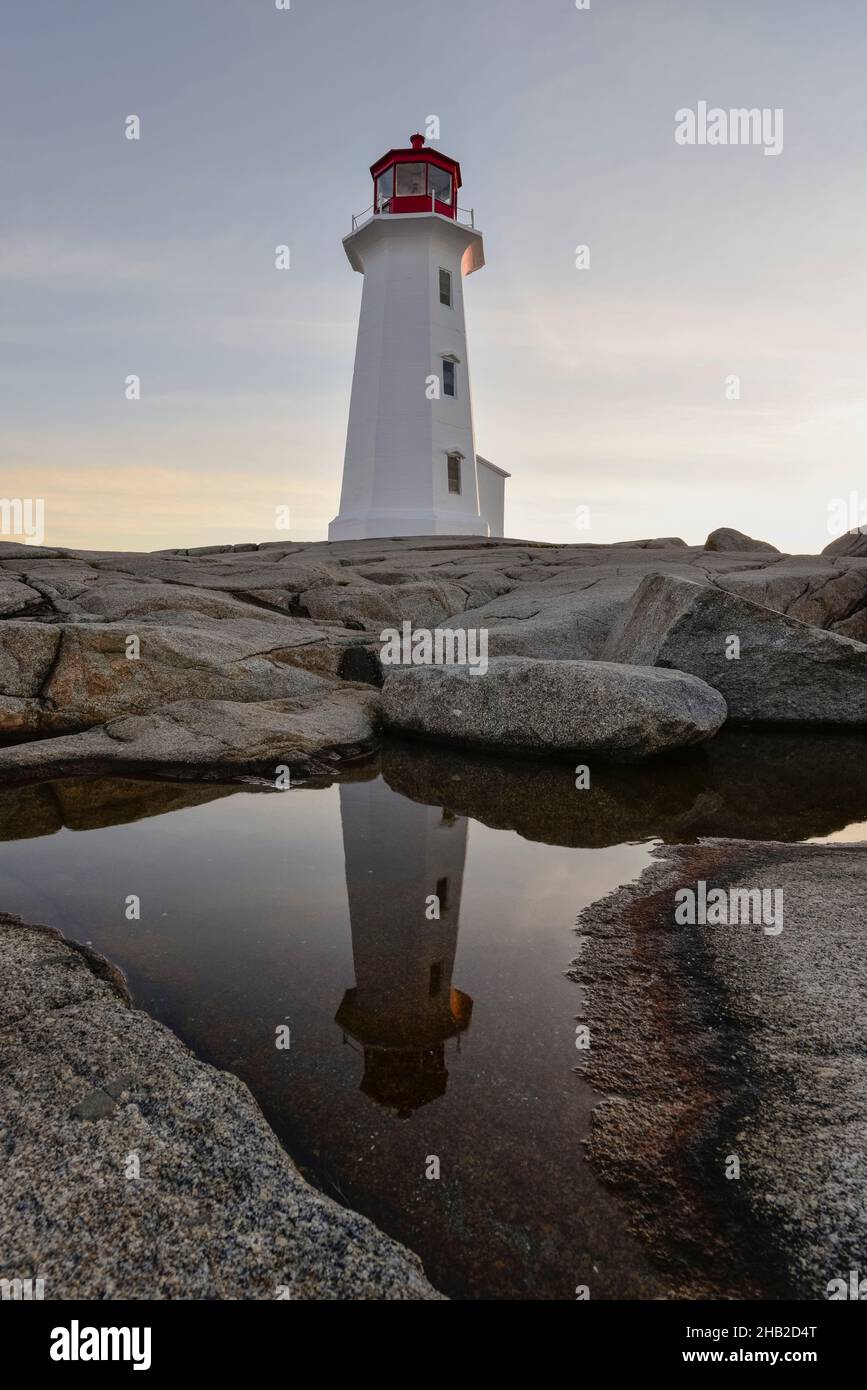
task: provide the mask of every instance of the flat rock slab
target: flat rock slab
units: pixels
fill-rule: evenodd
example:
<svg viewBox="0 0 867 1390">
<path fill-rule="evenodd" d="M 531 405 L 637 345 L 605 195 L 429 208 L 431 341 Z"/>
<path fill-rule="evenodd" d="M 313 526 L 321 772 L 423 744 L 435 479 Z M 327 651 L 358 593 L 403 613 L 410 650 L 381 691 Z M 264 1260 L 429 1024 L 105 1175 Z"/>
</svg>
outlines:
<svg viewBox="0 0 867 1390">
<path fill-rule="evenodd" d="M 867 844 L 797 845 L 729 840 L 658 849 L 660 860 L 637 881 L 590 907 L 578 919 L 583 949 L 569 972 L 584 988 L 591 1043 L 582 1072 L 605 1097 L 594 1113 L 588 1152 L 598 1171 L 630 1204 L 633 1222 L 680 1297 L 826 1299 L 830 1282 L 864 1267 L 867 1238 L 867 1012 Z M 765 888 L 783 893 L 783 930 L 769 935 L 761 924 L 677 925 L 675 894 L 702 881 L 711 888 Z M 740 1164 L 740 1177 L 725 1177 L 732 1156 Z"/>
<path fill-rule="evenodd" d="M 0 733 L 14 733 L 33 727 L 42 732 L 67 732 L 97 726 L 125 714 L 142 714 L 182 698 L 247 702 L 288 698 L 332 686 L 338 676 L 356 679 L 364 665 L 365 652 L 358 634 L 341 629 L 327 629 L 267 613 L 266 620 L 200 616 L 195 625 L 154 622 L 161 610 L 155 606 L 149 622 L 44 624 L 22 621 L 0 621 Z M 371 664 L 378 680 L 378 662 Z"/>
<path fill-rule="evenodd" d="M 814 627 L 715 587 L 676 576 L 659 574 L 645 577 L 601 653 L 604 660 L 674 668 L 695 674 L 725 695 L 731 720 L 784 724 L 867 725 L 867 646 L 837 633 Z"/>
<path fill-rule="evenodd" d="M 681 672 L 589 661 L 547 661 L 517 656 L 493 658 L 484 673 L 473 674 L 468 667 L 431 666 L 392 668 L 383 690 L 383 717 L 387 726 L 411 734 L 465 746 L 561 755 L 580 752 L 629 761 L 702 742 L 715 734 L 726 718 L 725 700 L 705 683 Z"/>
<path fill-rule="evenodd" d="M 419 626 L 433 627 L 451 614 L 458 613 L 467 605 L 467 591 L 456 584 L 444 584 L 429 580 L 409 582 L 391 582 L 393 576 L 389 576 L 389 582 L 358 581 L 337 585 L 321 583 L 300 594 L 298 602 L 302 611 L 314 621 L 328 620 L 378 632 L 381 628 L 401 624 L 405 619 Z"/>
<path fill-rule="evenodd" d="M 0 784 L 87 774 L 92 776 L 121 771 L 142 775 L 155 770 L 166 776 L 213 778 L 250 775 L 265 776 L 276 782 L 279 767 L 287 767 L 293 775 L 309 776 L 332 770 L 341 762 L 369 756 L 379 744 L 379 692 L 366 685 L 350 683 L 335 685 L 315 682 L 313 691 L 293 699 L 247 703 L 213 700 L 188 700 L 169 703 L 159 712 L 128 716 L 80 733 L 0 748 Z"/>
<path fill-rule="evenodd" d="M 0 1262 L 4 1278 L 44 1279 L 46 1300 L 211 1299 L 434 1300 L 440 1298 L 427 1281 L 417 1258 L 365 1219 L 330 1200 L 306 1182 L 274 1136 L 244 1083 L 199 1061 L 168 1029 L 131 1006 L 121 977 L 102 959 L 45 928 L 32 928 L 0 915 L 0 985 L 5 1006 L 0 1038 L 0 1107 L 3 1117 L 3 1162 L 0 1166 Z"/>
<path fill-rule="evenodd" d="M 353 542 L 226 544 L 148 553 L 75 550 L 0 542 L 0 740 L 17 742 L 104 726 L 123 717 L 159 714 L 170 704 L 188 700 L 245 705 L 294 698 L 312 690 L 316 681 L 381 683 L 381 632 L 392 627 L 485 629 L 490 655 L 578 661 L 596 659 L 680 668 L 715 684 L 716 663 L 691 664 L 696 643 L 687 644 L 685 660 L 617 652 L 611 644 L 654 575 L 726 591 L 816 627 L 801 630 L 801 642 L 819 654 L 802 682 L 803 664 L 779 662 L 779 628 L 754 626 L 756 668 L 769 644 L 766 690 L 754 679 L 718 687 L 744 719 L 856 723 L 862 681 L 843 672 L 842 649 L 821 644 L 825 630 L 858 641 L 867 638 L 867 561 L 860 536 L 844 538 L 821 556 L 788 556 L 727 527 L 709 538 L 714 550 L 668 537 L 602 545 L 563 545 L 471 537 L 406 537 Z"/>
</svg>

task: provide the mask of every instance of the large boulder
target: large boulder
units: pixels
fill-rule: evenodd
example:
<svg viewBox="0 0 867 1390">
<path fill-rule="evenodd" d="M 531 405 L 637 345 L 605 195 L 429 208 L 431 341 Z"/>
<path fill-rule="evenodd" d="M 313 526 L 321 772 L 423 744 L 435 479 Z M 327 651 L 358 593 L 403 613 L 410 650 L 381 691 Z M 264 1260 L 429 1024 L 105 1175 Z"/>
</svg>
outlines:
<svg viewBox="0 0 867 1390">
<path fill-rule="evenodd" d="M 645 670 L 602 662 L 538 660 L 520 657 L 492 658 L 485 674 L 473 674 L 464 666 L 394 667 L 383 688 L 383 717 L 386 725 L 414 735 L 471 747 L 561 755 L 580 752 L 629 761 L 701 742 L 714 735 L 726 718 L 725 700 L 703 682 L 677 671 Z"/>
<path fill-rule="evenodd" d="M 585 576 L 562 582 L 550 580 L 543 584 L 525 585 L 478 608 L 449 619 L 448 628 L 483 629 L 488 633 L 489 653 L 498 656 L 523 656 L 543 659 L 586 660 L 597 657 L 612 628 L 628 604 L 642 578 L 641 569 L 625 573 L 608 572 L 600 576 L 589 572 Z"/>
<path fill-rule="evenodd" d="M 157 1300 L 437 1300 L 417 1257 L 369 1222 L 308 1184 L 273 1132 L 244 1082 L 201 1061 L 167 1028 L 132 1005 L 120 973 L 100 956 L 49 931 L 0 915 L 0 991 L 5 1005 L 0 1030 L 3 1161 L 0 1165 L 0 1241 L 4 1276 L 44 1279 L 44 1297 L 52 1301 Z M 130 1155 L 141 1155 L 141 1178 L 130 1180 Z"/>
<path fill-rule="evenodd" d="M 42 730 L 44 715 L 42 700 L 45 685 L 49 679 L 60 647 L 61 633 L 58 627 L 33 622 L 8 620 L 0 623 L 0 738 L 30 736 Z"/>
<path fill-rule="evenodd" d="M 849 617 L 833 624 L 833 630 L 858 642 L 867 643 L 867 608 L 861 608 Z"/>
<path fill-rule="evenodd" d="M 769 543 L 755 539 L 735 529 L 722 527 L 715 530 L 709 534 L 705 543 L 705 550 L 713 552 L 765 552 L 780 553 L 776 547 Z"/>
<path fill-rule="evenodd" d="M 754 722 L 867 725 L 867 645 L 808 625 L 715 587 L 661 573 L 645 578 L 601 654 L 604 660 L 672 668 L 697 675 L 724 695 L 732 719 Z"/>
<path fill-rule="evenodd" d="M 714 576 L 718 586 L 760 605 L 788 615 L 812 626 L 842 630 L 849 636 L 858 636 L 839 626 L 859 613 L 867 602 L 867 564 L 853 563 L 835 564 L 817 557 L 791 557 L 773 566 Z"/>
<path fill-rule="evenodd" d="M 653 550 L 678 549 L 688 548 L 686 543 L 681 537 L 662 537 L 611 543 L 613 548 L 637 548 Z"/>
<path fill-rule="evenodd" d="M 823 551 L 823 555 L 858 557 L 867 557 L 867 525 L 844 533 L 828 544 Z"/>
<path fill-rule="evenodd" d="M 53 624 L 11 621 L 0 623 L 0 732 L 12 733 L 37 729 L 49 732 L 88 728 L 125 714 L 140 714 L 181 698 L 247 702 L 293 697 L 319 689 L 327 678 L 380 678 L 376 656 L 361 648 L 360 634 L 320 627 L 288 618 L 275 620 L 275 626 L 251 618 L 218 620 L 201 615 L 197 622 L 162 624 L 130 618 L 129 622 Z M 138 639 L 138 656 L 128 656 L 130 636 Z"/>
</svg>

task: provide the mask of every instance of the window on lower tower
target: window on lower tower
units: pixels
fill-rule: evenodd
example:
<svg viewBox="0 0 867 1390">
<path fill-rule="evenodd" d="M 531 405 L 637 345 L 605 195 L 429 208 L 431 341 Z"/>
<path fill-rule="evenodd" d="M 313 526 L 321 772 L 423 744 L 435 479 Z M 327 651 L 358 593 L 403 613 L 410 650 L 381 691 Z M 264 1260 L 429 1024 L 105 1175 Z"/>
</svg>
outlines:
<svg viewBox="0 0 867 1390">
<path fill-rule="evenodd" d="M 452 453 L 447 456 L 448 468 L 448 490 L 450 494 L 460 494 L 462 490 L 461 485 L 461 460 L 462 456 L 458 453 Z"/>
<path fill-rule="evenodd" d="M 445 396 L 456 397 L 456 364 L 454 360 L 450 358 L 446 358 L 442 360 L 443 374 L 443 392 Z"/>
</svg>

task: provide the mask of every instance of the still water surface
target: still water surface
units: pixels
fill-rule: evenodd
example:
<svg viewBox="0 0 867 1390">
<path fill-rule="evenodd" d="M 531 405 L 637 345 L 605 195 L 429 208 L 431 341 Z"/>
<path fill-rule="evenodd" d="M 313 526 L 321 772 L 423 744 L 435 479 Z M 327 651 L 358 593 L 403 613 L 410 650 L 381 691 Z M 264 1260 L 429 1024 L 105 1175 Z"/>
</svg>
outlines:
<svg viewBox="0 0 867 1390">
<path fill-rule="evenodd" d="M 582 1282 L 598 1297 L 664 1296 L 666 1285 L 629 1231 L 619 1202 L 597 1183 L 581 1148 L 596 1097 L 576 1073 L 574 1037 L 582 994 L 563 973 L 575 953 L 574 924 L 580 909 L 641 873 L 655 844 L 716 835 L 774 839 L 867 838 L 866 740 L 726 734 L 705 754 L 654 768 L 600 770 L 588 791 L 577 791 L 570 767 L 495 761 L 398 745 L 348 783 L 279 793 L 251 787 L 199 786 L 114 780 L 68 781 L 0 792 L 0 909 L 59 927 L 119 963 L 128 976 L 136 1003 L 172 1027 L 201 1057 L 244 1078 L 292 1156 L 326 1192 L 369 1216 L 420 1254 L 432 1282 L 453 1297 L 569 1298 Z M 127 921 L 123 905 L 131 893 L 141 898 L 141 920 Z M 444 906 L 439 921 L 428 919 L 425 904 L 436 893 Z M 292 1046 L 278 1051 L 275 1031 L 286 1023 Z M 440 1179 L 425 1177 L 431 1155 L 439 1158 Z"/>
</svg>

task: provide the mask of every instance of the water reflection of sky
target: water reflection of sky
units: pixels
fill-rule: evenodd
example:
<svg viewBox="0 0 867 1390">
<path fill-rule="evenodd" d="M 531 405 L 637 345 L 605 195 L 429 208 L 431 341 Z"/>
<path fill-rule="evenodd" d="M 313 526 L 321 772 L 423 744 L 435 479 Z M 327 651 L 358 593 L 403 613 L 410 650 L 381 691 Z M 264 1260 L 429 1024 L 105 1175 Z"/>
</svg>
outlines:
<svg viewBox="0 0 867 1390">
<path fill-rule="evenodd" d="M 574 1033 L 582 996 L 563 973 L 576 949 L 572 929 L 580 909 L 642 872 L 655 838 L 718 833 L 786 839 L 844 835 L 847 816 L 863 839 L 867 797 L 839 772 L 837 812 L 820 796 L 796 806 L 790 752 L 788 743 L 756 745 L 748 773 L 728 787 L 745 745 L 718 750 L 718 763 L 599 774 L 589 795 L 576 791 L 570 768 L 517 767 L 396 748 L 385 757 L 384 772 L 334 787 L 285 793 L 125 782 L 71 782 L 0 792 L 0 908 L 57 926 L 102 951 L 126 969 L 137 1002 L 174 1028 L 201 1056 L 244 1077 L 293 1156 L 332 1194 L 367 1213 L 421 1254 L 431 1279 L 449 1294 L 569 1298 L 576 1284 L 590 1282 L 597 1297 L 652 1295 L 660 1290 L 613 1202 L 584 1163 L 581 1144 L 595 1097 L 575 1073 Z M 123 907 L 129 894 L 141 897 L 141 920 L 127 921 Z M 288 1022 L 293 1043 L 287 1052 L 275 1048 L 276 1028 Z M 840 743 L 822 758 L 850 762 L 853 750 Z M 440 1180 L 424 1177 L 430 1155 L 440 1158 Z M 438 922 L 425 911 L 434 893 L 444 904 Z"/>
</svg>

